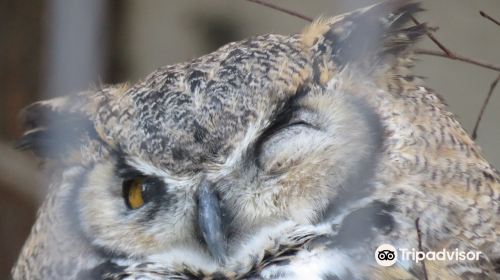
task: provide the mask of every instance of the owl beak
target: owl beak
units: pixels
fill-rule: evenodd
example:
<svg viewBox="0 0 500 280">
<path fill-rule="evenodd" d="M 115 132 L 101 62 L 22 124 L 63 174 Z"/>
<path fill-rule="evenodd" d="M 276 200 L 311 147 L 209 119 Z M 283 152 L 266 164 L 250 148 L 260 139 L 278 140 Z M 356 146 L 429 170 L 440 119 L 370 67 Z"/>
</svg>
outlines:
<svg viewBox="0 0 500 280">
<path fill-rule="evenodd" d="M 204 180 L 199 187 L 197 194 L 198 225 L 204 240 L 210 253 L 219 263 L 224 264 L 226 259 L 226 240 L 224 234 L 221 216 L 221 212 L 220 201 L 216 194 L 213 190 L 212 185 L 209 181 Z"/>
</svg>

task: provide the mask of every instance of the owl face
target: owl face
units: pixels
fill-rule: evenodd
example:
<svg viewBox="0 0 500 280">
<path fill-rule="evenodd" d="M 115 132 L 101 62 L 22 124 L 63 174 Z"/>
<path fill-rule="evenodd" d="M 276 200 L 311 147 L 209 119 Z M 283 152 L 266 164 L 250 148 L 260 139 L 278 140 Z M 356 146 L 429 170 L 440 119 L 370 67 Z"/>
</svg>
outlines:
<svg viewBox="0 0 500 280">
<path fill-rule="evenodd" d="M 120 129 L 131 133 L 125 142 L 112 143 L 117 148 L 90 167 L 78 191 L 78 204 L 82 230 L 96 246 L 111 252 L 139 257 L 163 253 L 178 247 L 189 247 L 220 260 L 236 252 L 247 236 L 254 234 L 262 227 L 289 220 L 302 224 L 318 223 L 333 197 L 340 191 L 345 180 L 356 173 L 356 166 L 374 150 L 373 136 L 368 117 L 360 101 L 331 89 L 307 88 L 262 110 L 251 103 L 239 104 L 254 113 L 237 129 L 218 124 L 225 116 L 218 111 L 196 116 L 180 130 L 177 123 L 172 127 L 162 122 L 139 127 L 143 120 L 131 118 Z M 150 152 L 150 143 L 161 143 L 167 141 L 170 146 Z M 180 156 L 189 168 L 175 166 Z M 205 119 L 212 120 L 209 125 L 196 127 Z M 202 140 L 197 139 L 199 131 L 206 131 Z M 231 141 L 216 139 L 215 135 L 222 135 Z M 177 110 L 172 109 L 164 114 L 177 114 Z M 156 134 L 150 138 L 146 135 L 152 130 Z M 144 138 L 143 142 L 135 143 L 135 138 Z M 224 149 L 214 149 L 212 145 L 221 145 Z M 143 111 L 139 116 L 156 113 Z M 179 147 L 178 155 L 172 147 Z"/>
</svg>

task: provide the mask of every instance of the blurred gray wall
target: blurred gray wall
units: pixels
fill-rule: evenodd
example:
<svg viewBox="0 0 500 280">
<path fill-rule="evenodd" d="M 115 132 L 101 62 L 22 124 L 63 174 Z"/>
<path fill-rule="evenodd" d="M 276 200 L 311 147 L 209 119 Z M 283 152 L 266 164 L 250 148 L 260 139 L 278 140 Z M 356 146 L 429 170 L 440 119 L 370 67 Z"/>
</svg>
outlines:
<svg viewBox="0 0 500 280">
<path fill-rule="evenodd" d="M 47 12 L 45 20 L 45 41 L 43 62 L 42 87 L 43 98 L 50 98 L 69 94 L 88 89 L 93 84 L 97 84 L 104 75 L 105 55 L 106 47 L 108 42 L 107 1 L 97 0 L 47 0 Z"/>
</svg>

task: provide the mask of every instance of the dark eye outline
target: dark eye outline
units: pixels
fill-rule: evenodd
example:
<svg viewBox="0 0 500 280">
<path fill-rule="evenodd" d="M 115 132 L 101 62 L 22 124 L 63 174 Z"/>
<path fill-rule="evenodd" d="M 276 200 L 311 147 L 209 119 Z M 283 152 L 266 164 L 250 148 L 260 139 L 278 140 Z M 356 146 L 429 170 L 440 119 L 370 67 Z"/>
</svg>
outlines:
<svg viewBox="0 0 500 280">
<path fill-rule="evenodd" d="M 295 126 L 303 126 L 316 129 L 320 129 L 319 128 L 305 121 L 301 120 L 296 120 L 298 121 L 293 122 L 282 128 L 280 130 Z"/>
</svg>

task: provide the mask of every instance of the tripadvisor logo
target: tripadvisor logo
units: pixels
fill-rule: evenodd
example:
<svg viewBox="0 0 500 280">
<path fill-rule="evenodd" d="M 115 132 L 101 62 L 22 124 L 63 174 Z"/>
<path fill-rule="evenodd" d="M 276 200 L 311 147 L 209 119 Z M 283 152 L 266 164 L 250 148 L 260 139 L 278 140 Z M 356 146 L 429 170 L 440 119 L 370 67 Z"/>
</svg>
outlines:
<svg viewBox="0 0 500 280">
<path fill-rule="evenodd" d="M 382 244 L 376 249 L 375 254 L 375 259 L 378 264 L 382 266 L 391 266 L 395 264 L 397 260 L 397 252 L 396 248 L 389 244 Z"/>
<path fill-rule="evenodd" d="M 472 261 L 478 261 L 482 252 L 478 251 L 469 251 L 467 252 L 456 249 L 452 250 L 448 250 L 444 249 L 439 251 L 420 251 L 414 248 L 410 249 L 404 248 L 399 248 L 397 249 L 393 246 L 389 244 L 382 244 L 375 250 L 375 259 L 378 264 L 382 266 L 393 266 L 398 260 L 403 261 L 412 261 L 416 263 L 427 260 L 432 261 Z"/>
</svg>

